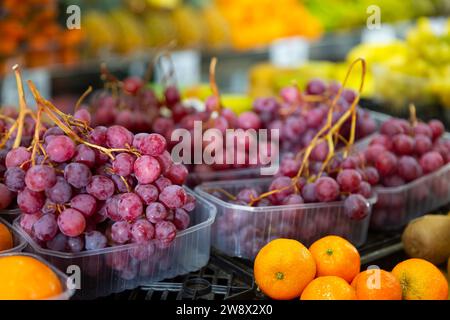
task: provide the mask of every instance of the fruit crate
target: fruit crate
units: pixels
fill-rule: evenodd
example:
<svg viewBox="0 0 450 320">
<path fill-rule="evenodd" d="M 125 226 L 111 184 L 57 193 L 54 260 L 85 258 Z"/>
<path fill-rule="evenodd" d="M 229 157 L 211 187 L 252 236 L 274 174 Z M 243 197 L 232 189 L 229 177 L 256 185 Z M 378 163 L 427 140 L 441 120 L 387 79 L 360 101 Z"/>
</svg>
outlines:
<svg viewBox="0 0 450 320">
<path fill-rule="evenodd" d="M 0 216 L 8 217 L 12 216 L 16 216 L 20 214 L 21 212 L 19 208 L 10 208 L 12 209 L 8 209 L 0 210 Z"/>
<path fill-rule="evenodd" d="M 210 256 L 210 240 L 211 228 L 216 215 L 216 209 L 213 205 L 202 199 L 197 197 L 196 209 L 190 214 L 191 220 L 191 227 L 178 233 L 173 243 L 168 247 L 163 247 L 154 241 L 146 245 L 131 244 L 75 253 L 68 253 L 49 250 L 43 248 L 30 237 L 20 226 L 19 219 L 15 220 L 14 225 L 28 242 L 27 250 L 40 256 L 64 272 L 74 268 L 79 268 L 81 274 L 80 289 L 75 293 L 75 298 L 89 299 L 123 291 L 191 272 L 199 269 L 207 264 Z"/>
<path fill-rule="evenodd" d="M 19 253 L 9 252 L 11 253 L 0 253 L 0 257 L 15 256 L 24 256 L 33 258 L 38 260 L 50 268 L 57 276 L 61 284 L 63 289 L 62 293 L 57 296 L 46 299 L 44 300 L 69 300 L 73 295 L 75 290 L 69 287 L 69 283 L 72 284 L 68 276 L 61 271 L 56 268 L 47 261 L 41 257 L 33 254 L 21 252 Z"/>
<path fill-rule="evenodd" d="M 289 238 L 296 239 L 307 245 L 326 235 L 332 234 L 339 235 L 347 239 L 355 245 L 360 246 L 365 243 L 369 226 L 372 205 L 377 201 L 375 196 L 368 200 L 369 214 L 361 220 L 352 220 L 345 215 L 343 201 L 324 203 L 259 207 L 252 207 L 228 203 L 210 193 L 215 190 L 223 190 L 232 194 L 237 194 L 242 188 L 251 186 L 257 189 L 266 190 L 272 179 L 263 178 L 261 179 L 252 179 L 205 183 L 196 187 L 195 191 L 200 195 L 217 206 L 217 218 L 212 229 L 212 245 L 227 255 L 249 259 L 253 259 L 261 247 L 274 238 Z"/>
<path fill-rule="evenodd" d="M 2 251 L 0 251 L 0 254 L 4 254 L 16 252 L 21 252 L 27 246 L 27 242 L 26 241 L 20 234 L 16 229 L 16 228 L 12 226 L 4 219 L 0 218 L 0 224 L 1 224 L 5 225 L 7 229 L 11 232 L 13 240 L 13 247 L 10 249 Z"/>
<path fill-rule="evenodd" d="M 384 231 L 395 230 L 400 229 L 413 219 L 435 210 L 444 205 L 450 202 L 450 163 L 448 163 L 438 170 L 413 181 L 402 186 L 396 187 L 375 187 L 378 199 L 373 209 L 370 226 L 372 229 Z M 355 150 L 364 150 L 368 145 L 370 141 L 370 137 L 362 140 L 355 145 Z M 443 139 L 450 139 L 450 133 L 445 133 Z"/>
</svg>

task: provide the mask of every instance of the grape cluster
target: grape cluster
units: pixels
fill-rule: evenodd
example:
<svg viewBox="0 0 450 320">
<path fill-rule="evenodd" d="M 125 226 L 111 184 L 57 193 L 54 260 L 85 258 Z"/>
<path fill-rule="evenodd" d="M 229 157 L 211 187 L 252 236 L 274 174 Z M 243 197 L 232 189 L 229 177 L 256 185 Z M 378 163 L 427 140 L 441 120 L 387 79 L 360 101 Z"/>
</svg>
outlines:
<svg viewBox="0 0 450 320">
<path fill-rule="evenodd" d="M 31 148 L 19 147 L 11 149 L 5 156 L 5 185 L 12 192 L 17 192 L 17 204 L 23 214 L 20 221 L 21 227 L 42 246 L 54 250 L 72 252 L 101 249 L 106 247 L 129 243 L 146 244 L 155 239 L 160 245 L 167 246 L 173 241 L 178 231 L 186 229 L 190 223 L 189 212 L 195 208 L 195 198 L 186 192 L 182 186 L 188 174 L 187 168 L 180 164 L 174 164 L 166 148 L 166 141 L 162 135 L 142 133 L 135 135 L 123 126 L 115 125 L 109 127 L 99 126 L 85 130 L 79 127 L 74 130 L 64 124 L 35 133 L 39 139 L 33 141 Z"/>
<path fill-rule="evenodd" d="M 326 123 L 329 108 L 341 87 L 340 83 L 334 82 L 327 84 L 318 79 L 312 79 L 307 85 L 302 93 L 296 86 L 281 88 L 279 100 L 273 97 L 255 99 L 253 109 L 259 116 L 261 123 L 264 128 L 279 130 L 280 138 L 280 150 L 287 152 L 297 152 L 309 145 L 311 141 L 317 133 Z M 357 139 L 367 136 L 377 130 L 377 124 L 367 111 L 358 108 L 356 127 L 356 137 Z M 341 94 L 337 99 L 334 111 L 332 116 L 334 124 L 349 109 L 356 97 L 356 93 L 350 89 L 343 89 Z M 350 119 L 340 129 L 341 136 L 348 140 L 350 131 Z"/>
<path fill-rule="evenodd" d="M 204 110 L 200 111 L 193 107 L 183 104 L 178 89 L 174 86 L 168 86 L 164 91 L 164 100 L 163 104 L 166 111 L 165 115 L 160 115 L 153 123 L 152 127 L 153 131 L 162 135 L 169 141 L 173 131 L 179 128 L 185 129 L 191 132 L 191 137 L 195 137 L 193 132 L 194 128 L 194 123 L 198 121 L 202 122 L 202 129 L 205 130 L 212 128 L 217 129 L 224 135 L 225 135 L 227 129 L 252 129 L 257 130 L 261 128 L 261 121 L 259 117 L 256 113 L 251 111 L 242 113 L 238 116 L 234 111 L 221 105 L 220 99 L 217 95 L 212 95 L 206 99 L 204 106 Z M 249 157 L 249 150 L 252 143 L 256 143 L 257 136 L 255 132 L 248 132 L 247 136 L 237 136 L 234 140 L 232 145 L 228 145 L 224 136 L 222 141 L 216 141 L 206 142 L 202 144 L 203 149 L 209 146 L 211 149 L 214 143 L 218 143 L 217 149 L 222 149 L 224 157 L 222 163 L 214 163 L 210 165 L 200 164 L 193 165 L 190 169 L 194 172 L 205 173 L 220 170 L 250 167 L 258 165 L 260 158 L 254 164 Z M 232 148 L 234 149 L 234 159 L 233 163 L 226 163 L 225 159 L 226 151 Z M 194 154 L 194 145 L 192 145 L 192 150 L 191 154 Z M 258 145 L 259 148 L 266 147 Z M 178 142 L 173 142 L 172 146 Z"/>
<path fill-rule="evenodd" d="M 366 149 L 360 152 L 360 156 L 364 157 L 366 164 L 375 167 L 380 177 L 378 186 L 385 188 L 399 188 L 424 176 L 431 174 L 450 162 L 450 140 L 444 139 L 443 135 L 445 128 L 440 120 L 432 120 L 427 123 L 419 121 L 407 121 L 402 119 L 392 118 L 383 123 L 380 128 L 380 132 L 371 139 Z M 401 225 L 404 218 L 404 214 L 408 209 L 408 200 L 404 193 L 395 191 L 395 189 L 389 192 L 379 192 L 378 199 L 372 217 L 372 227 L 378 228 L 390 225 Z M 411 187 L 411 196 L 419 203 L 425 201 L 430 197 L 439 198 L 447 198 L 449 191 L 449 185 L 442 178 L 437 177 L 430 183 L 417 184 Z"/>
<path fill-rule="evenodd" d="M 7 161 L 10 163 L 16 161 L 22 161 L 19 159 L 15 159 L 8 154 L 13 147 L 15 143 L 17 135 L 17 127 L 13 125 L 17 120 L 19 114 L 15 108 L 11 107 L 3 107 L 0 112 L 0 136 L 2 137 L 0 140 L 0 180 L 4 182 L 5 178 L 5 173 L 7 169 Z M 27 114 L 22 121 L 23 125 L 21 136 L 18 141 L 18 145 L 22 148 L 18 150 L 22 150 L 29 147 L 33 137 L 33 133 L 35 129 L 35 122 L 31 116 Z M 0 182 L 0 210 L 1 210 L 11 207 L 15 199 L 15 191 L 7 188 L 4 183 Z M 16 155 L 19 157 L 24 154 L 19 151 Z"/>
<path fill-rule="evenodd" d="M 118 84 L 113 84 L 115 89 L 111 91 L 109 90 L 103 90 L 96 93 L 91 100 L 88 107 L 80 109 L 75 112 L 75 116 L 85 120 L 90 120 L 92 113 L 92 121 L 93 125 L 102 126 L 110 126 L 115 124 L 123 126 L 133 132 L 150 132 L 153 121 L 159 113 L 160 103 L 154 91 L 150 88 L 146 87 L 142 79 L 135 77 L 129 77 Z"/>
</svg>

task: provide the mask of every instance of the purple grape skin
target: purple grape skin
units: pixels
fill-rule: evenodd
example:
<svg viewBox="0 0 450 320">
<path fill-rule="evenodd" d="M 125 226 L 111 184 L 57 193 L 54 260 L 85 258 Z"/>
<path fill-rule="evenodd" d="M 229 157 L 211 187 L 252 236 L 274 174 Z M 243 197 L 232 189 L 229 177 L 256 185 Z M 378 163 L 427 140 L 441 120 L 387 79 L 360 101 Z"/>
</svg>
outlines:
<svg viewBox="0 0 450 320">
<path fill-rule="evenodd" d="M 64 170 L 64 176 L 68 183 L 74 187 L 79 189 L 87 186 L 91 180 L 92 174 L 88 166 L 84 164 L 74 162 L 67 165 Z"/>
<path fill-rule="evenodd" d="M 52 161 L 60 163 L 65 162 L 71 159 L 75 154 L 75 144 L 69 137 L 60 135 L 62 136 L 55 136 L 47 145 L 45 149 L 49 157 Z"/>
<path fill-rule="evenodd" d="M 83 250 L 84 246 L 84 241 L 82 237 L 80 236 L 76 237 L 68 237 L 66 245 L 66 250 L 69 252 L 75 253 L 80 252 Z"/>
<path fill-rule="evenodd" d="M 59 176 L 57 177 L 56 178 L 56 183 L 52 186 L 54 187 L 48 188 L 45 192 L 46 196 L 53 202 L 59 204 L 63 204 L 69 202 L 72 197 L 72 189 L 71 187 L 63 177 Z"/>
<path fill-rule="evenodd" d="M 150 240 L 154 238 L 155 233 L 155 229 L 152 223 L 145 219 L 137 219 L 133 224 L 131 230 L 132 241 L 135 243 L 140 243 L 140 244 L 149 242 Z"/>
<path fill-rule="evenodd" d="M 140 216 L 143 214 L 143 204 L 140 198 L 137 194 L 133 193 L 125 193 L 120 195 L 119 196 L 117 206 L 118 212 L 125 221 L 132 222 L 136 220 Z"/>
<path fill-rule="evenodd" d="M 18 167 L 11 167 L 6 170 L 4 177 L 5 181 L 5 185 L 12 191 L 17 192 L 22 191 L 25 187 L 25 176 L 26 174 L 24 170 Z"/>
<path fill-rule="evenodd" d="M 175 239 L 176 235 L 176 226 L 172 223 L 168 221 L 160 221 L 162 222 L 158 222 L 155 226 L 155 239 L 160 240 L 163 244 L 167 244 L 171 242 Z"/>
<path fill-rule="evenodd" d="M 51 167 L 46 165 L 34 165 L 26 172 L 25 179 L 26 186 L 31 190 L 36 192 L 40 192 L 46 190 L 44 189 L 50 188 L 54 186 L 56 182 L 56 174 L 55 170 Z"/>
<path fill-rule="evenodd" d="M 305 202 L 308 203 L 313 203 L 318 201 L 316 194 L 316 188 L 315 183 L 307 183 L 301 190 L 302 196 Z"/>
<path fill-rule="evenodd" d="M 105 248 L 107 245 L 107 239 L 103 234 L 98 231 L 93 231 L 85 233 L 85 246 L 86 250 L 93 250 Z"/>
<path fill-rule="evenodd" d="M 347 197 L 344 201 L 344 212 L 350 219 L 355 220 L 361 220 L 365 218 L 369 213 L 369 205 L 367 201 L 362 195 L 358 194 L 351 194 L 351 195 Z"/>
<path fill-rule="evenodd" d="M 45 202 L 45 198 L 44 194 L 40 192 L 36 192 L 32 191 L 27 188 L 23 189 L 25 190 L 19 192 L 17 198 L 17 203 L 21 211 L 26 214 L 33 214 L 41 210 Z"/>
<path fill-rule="evenodd" d="M 175 209 L 174 217 L 173 222 L 177 229 L 181 231 L 182 230 L 184 230 L 188 228 L 190 223 L 190 217 L 188 213 L 183 209 Z"/>
<path fill-rule="evenodd" d="M 119 244 L 123 244 L 128 242 L 131 238 L 131 226 L 128 222 L 124 221 L 120 221 L 114 223 L 111 228 L 111 236 L 113 241 Z"/>
<path fill-rule="evenodd" d="M 155 202 L 158 198 L 159 192 L 157 188 L 153 185 L 151 184 L 147 184 L 141 185 L 143 184 L 138 184 L 135 189 L 135 193 L 137 193 L 144 203 L 144 204 L 149 205 L 153 202 Z"/>
<path fill-rule="evenodd" d="M 167 187 L 160 193 L 159 197 L 159 201 L 161 202 L 169 208 L 172 209 L 180 208 L 186 203 L 187 195 L 185 191 L 182 187 L 176 185 L 172 185 Z"/>
<path fill-rule="evenodd" d="M 328 177 L 320 177 L 315 183 L 315 191 L 317 198 L 320 202 L 329 202 L 334 201 L 338 198 L 340 190 L 339 187 L 338 183 L 333 179 Z"/>
<path fill-rule="evenodd" d="M 164 205 L 158 202 L 153 202 L 148 205 L 146 209 L 146 217 L 148 221 L 155 224 L 161 221 L 166 220 L 169 215 L 169 212 Z"/>
<path fill-rule="evenodd" d="M 33 233 L 37 238 L 38 239 L 42 241 L 49 241 L 55 237 L 58 231 L 58 228 L 55 216 L 47 214 L 48 215 L 44 215 L 36 221 L 33 225 Z"/>
<path fill-rule="evenodd" d="M 93 176 L 91 180 L 86 187 L 86 191 L 97 199 L 100 200 L 106 200 L 111 197 L 114 193 L 115 188 L 114 183 L 112 180 L 106 177 L 97 175 Z"/>
<path fill-rule="evenodd" d="M 117 155 L 116 155 L 115 159 L 112 163 L 112 168 L 114 172 L 118 175 L 126 177 L 133 173 L 133 168 L 135 160 L 134 156 L 128 153 L 121 153 Z"/>
<path fill-rule="evenodd" d="M 92 196 L 88 194 L 81 194 L 74 196 L 70 201 L 70 206 L 75 209 L 76 209 L 82 213 L 86 218 L 91 217 L 96 211 L 97 207 L 97 203 L 96 199 Z"/>
</svg>

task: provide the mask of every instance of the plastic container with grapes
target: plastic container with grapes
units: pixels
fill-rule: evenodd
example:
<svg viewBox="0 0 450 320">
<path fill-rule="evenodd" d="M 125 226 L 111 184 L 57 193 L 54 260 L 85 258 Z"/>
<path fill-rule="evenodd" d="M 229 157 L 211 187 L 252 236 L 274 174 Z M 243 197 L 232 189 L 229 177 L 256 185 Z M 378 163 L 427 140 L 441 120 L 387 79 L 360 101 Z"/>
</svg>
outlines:
<svg viewBox="0 0 450 320">
<path fill-rule="evenodd" d="M 448 163 L 438 170 L 404 185 L 397 187 L 376 187 L 375 191 L 377 194 L 378 200 L 373 209 L 370 227 L 371 229 L 383 231 L 391 231 L 400 229 L 406 225 L 409 221 L 435 210 L 446 204 L 450 201 L 450 163 Z M 364 150 L 371 141 L 371 136 L 355 144 L 356 150 Z M 450 133 L 445 133 L 441 139 L 450 140 Z"/>
<path fill-rule="evenodd" d="M 27 244 L 26 240 L 23 238 L 16 228 L 12 226 L 5 220 L 1 218 L 0 219 L 0 224 L 2 224 L 6 226 L 6 227 L 11 233 L 13 240 L 13 247 L 10 249 L 2 251 L 0 251 L 0 254 L 19 252 L 23 251 Z"/>
<path fill-rule="evenodd" d="M 74 294 L 75 290 L 70 287 L 73 283 L 69 276 L 64 273 L 38 255 L 23 252 L 17 253 L 12 252 L 6 253 L 0 253 L 0 257 L 15 256 L 25 256 L 33 258 L 40 261 L 51 269 L 56 275 L 60 281 L 62 286 L 63 290 L 59 295 L 53 297 L 49 297 L 49 298 L 45 300 L 69 300 Z"/>
<path fill-rule="evenodd" d="M 371 209 L 376 200 L 375 196 L 368 200 L 369 214 L 361 220 L 352 220 L 345 215 L 343 201 L 336 202 L 260 207 L 253 207 L 229 203 L 212 194 L 217 190 L 223 190 L 234 195 L 247 186 L 260 190 L 266 190 L 273 179 L 262 178 L 260 179 L 253 179 L 205 183 L 196 187 L 195 191 L 201 196 L 215 204 L 217 208 L 217 218 L 212 229 L 212 245 L 227 255 L 249 259 L 253 259 L 261 248 L 270 241 L 276 238 L 289 238 L 298 240 L 307 246 L 323 236 L 332 234 L 342 236 L 358 247 L 366 242 L 370 219 Z"/>
<path fill-rule="evenodd" d="M 144 245 L 130 244 L 77 253 L 67 253 L 44 249 L 29 236 L 20 226 L 19 218 L 13 223 L 29 243 L 28 249 L 33 253 L 40 256 L 64 272 L 79 272 L 81 276 L 80 281 L 80 289 L 76 290 L 75 298 L 89 299 L 123 291 L 191 272 L 199 269 L 207 264 L 209 259 L 211 242 L 210 241 L 211 227 L 216 217 L 216 209 L 213 205 L 202 199 L 197 197 L 196 208 L 190 214 L 192 224 L 189 228 L 178 233 L 174 241 L 166 247 L 162 246 L 155 241 Z"/>
<path fill-rule="evenodd" d="M 192 188 L 203 183 L 213 181 L 226 181 L 244 179 L 248 179 L 261 178 L 260 167 L 254 166 L 248 168 L 228 169 L 208 172 L 194 173 L 189 174 L 187 181 L 187 185 Z M 368 111 L 371 117 L 376 123 L 378 129 L 381 125 L 381 124 L 389 118 L 389 116 L 385 114 L 374 111 Z"/>
</svg>

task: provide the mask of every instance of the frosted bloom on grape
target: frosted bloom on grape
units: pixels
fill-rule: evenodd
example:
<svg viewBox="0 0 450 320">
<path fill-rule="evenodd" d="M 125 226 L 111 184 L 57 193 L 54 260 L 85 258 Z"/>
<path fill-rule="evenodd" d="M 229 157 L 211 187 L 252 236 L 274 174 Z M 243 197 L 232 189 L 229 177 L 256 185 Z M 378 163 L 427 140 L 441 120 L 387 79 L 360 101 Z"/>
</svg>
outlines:
<svg viewBox="0 0 450 320">
<path fill-rule="evenodd" d="M 75 148 L 75 144 L 69 137 L 65 136 L 56 136 L 46 145 L 46 151 L 50 159 L 55 162 L 65 162 L 71 159 L 75 154 L 76 149 Z"/>
<path fill-rule="evenodd" d="M 182 187 L 176 185 L 172 185 L 167 187 L 161 192 L 159 196 L 159 200 L 170 209 L 181 208 L 185 204 L 187 199 L 187 195 L 185 191 Z"/>
<path fill-rule="evenodd" d="M 87 186 L 86 189 L 87 193 L 88 193 L 96 198 L 96 199 L 101 200 L 106 200 L 111 197 L 114 193 L 115 187 L 114 182 L 110 179 L 104 176 L 103 176 L 95 175 L 97 176 L 93 176 L 90 182 Z"/>
<path fill-rule="evenodd" d="M 148 184 L 154 182 L 159 176 L 161 172 L 161 168 L 159 163 L 154 157 L 145 155 L 140 157 L 135 161 L 134 166 L 134 172 L 136 177 L 140 184 Z"/>
<path fill-rule="evenodd" d="M 106 136 L 106 143 L 108 147 L 113 148 L 126 148 L 127 146 L 131 146 L 133 141 L 133 135 L 129 130 L 122 126 L 117 125 L 113 125 L 107 129 Z"/>
</svg>

